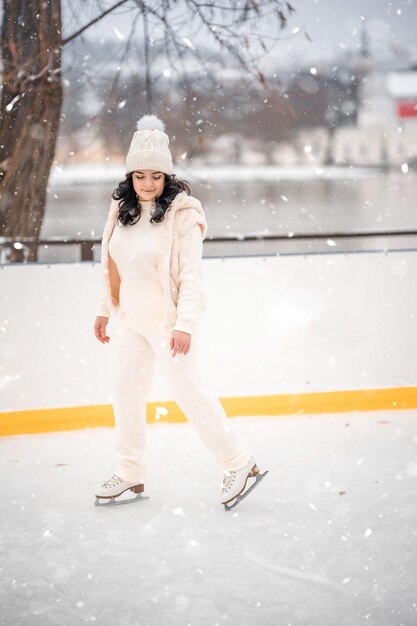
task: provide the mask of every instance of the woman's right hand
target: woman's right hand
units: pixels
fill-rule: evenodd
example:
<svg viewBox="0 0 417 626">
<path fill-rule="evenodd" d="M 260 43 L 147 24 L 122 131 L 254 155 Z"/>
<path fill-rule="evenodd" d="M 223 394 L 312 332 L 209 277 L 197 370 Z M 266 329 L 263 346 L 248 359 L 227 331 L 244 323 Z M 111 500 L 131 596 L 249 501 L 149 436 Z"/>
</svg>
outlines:
<svg viewBox="0 0 417 626">
<path fill-rule="evenodd" d="M 106 329 L 108 322 L 109 318 L 102 316 L 97 316 L 95 321 L 94 328 L 94 332 L 97 339 L 102 343 L 109 343 L 110 337 L 106 335 Z"/>
</svg>

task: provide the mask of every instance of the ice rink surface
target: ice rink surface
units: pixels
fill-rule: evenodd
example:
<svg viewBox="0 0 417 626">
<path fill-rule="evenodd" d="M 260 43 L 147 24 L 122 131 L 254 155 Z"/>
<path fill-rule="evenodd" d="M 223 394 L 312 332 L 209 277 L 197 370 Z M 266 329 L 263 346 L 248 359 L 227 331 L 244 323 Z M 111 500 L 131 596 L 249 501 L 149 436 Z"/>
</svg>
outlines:
<svg viewBox="0 0 417 626">
<path fill-rule="evenodd" d="M 189 423 L 148 425 L 148 474 L 145 492 L 151 499 L 124 506 L 98 508 L 94 506 L 94 489 L 113 474 L 113 430 L 106 428 L 1 438 L 0 624 L 6 626 L 73 626 L 90 622 L 102 626 L 329 626 L 371 624 L 377 626 L 417 625 L 417 410 L 402 410 L 305 416 L 245 417 L 231 419 L 261 469 L 270 472 L 250 496 L 228 513 L 219 503 L 222 470 L 202 445 Z"/>
</svg>

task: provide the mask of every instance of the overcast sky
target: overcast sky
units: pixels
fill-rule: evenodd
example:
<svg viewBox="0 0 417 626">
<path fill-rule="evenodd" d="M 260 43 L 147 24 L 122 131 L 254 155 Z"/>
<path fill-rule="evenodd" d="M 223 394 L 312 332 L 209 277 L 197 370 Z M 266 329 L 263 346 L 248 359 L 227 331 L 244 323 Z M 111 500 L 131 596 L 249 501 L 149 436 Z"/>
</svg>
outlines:
<svg viewBox="0 0 417 626">
<path fill-rule="evenodd" d="M 291 18 L 286 29 L 281 34 L 281 41 L 275 49 L 281 57 L 302 60 L 307 56 L 312 58 L 333 55 L 342 49 L 353 49 L 359 45 L 361 27 L 366 23 L 373 50 L 380 54 L 412 44 L 417 51 L 416 27 L 417 21 L 417 0 L 290 0 L 297 11 Z M 126 6 L 116 10 L 88 31 L 88 38 L 112 38 L 121 40 L 128 36 L 133 14 Z M 76 18 L 71 15 L 68 9 L 68 2 L 74 8 L 74 2 L 70 0 L 63 0 L 63 10 L 64 34 L 69 35 L 76 27 L 76 21 L 82 25 L 98 13 L 96 2 L 83 3 L 77 7 Z M 189 36 L 197 46 L 202 37 L 189 32 L 188 21 L 184 19 L 184 37 Z M 178 14 L 183 14 L 183 3 L 178 1 Z M 101 2 L 102 7 L 111 6 L 115 1 Z M 312 38 L 312 44 L 305 38 L 305 31 Z"/>
</svg>

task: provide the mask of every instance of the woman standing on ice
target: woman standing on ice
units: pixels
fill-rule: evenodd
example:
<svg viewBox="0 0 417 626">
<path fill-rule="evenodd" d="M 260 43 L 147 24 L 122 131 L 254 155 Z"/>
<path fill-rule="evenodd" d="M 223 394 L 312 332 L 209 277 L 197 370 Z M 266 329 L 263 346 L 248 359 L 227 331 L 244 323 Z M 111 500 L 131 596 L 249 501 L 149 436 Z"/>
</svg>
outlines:
<svg viewBox="0 0 417 626">
<path fill-rule="evenodd" d="M 189 185 L 175 177 L 169 145 L 163 122 L 153 115 L 145 115 L 139 120 L 126 159 L 126 177 L 113 192 L 111 206 L 103 232 L 101 256 L 104 290 L 94 326 L 95 337 L 104 344 L 109 342 L 106 329 L 110 313 L 118 313 L 118 324 L 115 333 L 112 368 L 113 376 L 113 406 L 116 430 L 116 473 L 96 491 L 96 503 L 115 503 L 115 499 L 128 489 L 142 495 L 146 472 L 145 461 L 146 398 L 152 381 L 156 358 L 165 370 L 175 400 L 188 419 L 195 427 L 202 441 L 225 471 L 220 500 L 228 509 L 252 489 L 247 478 L 255 478 L 254 486 L 265 473 L 261 475 L 253 457 L 245 450 L 231 426 L 220 401 L 205 390 L 199 375 L 198 320 L 208 304 L 202 286 L 202 246 L 208 228 L 200 201 L 190 196 Z"/>
</svg>

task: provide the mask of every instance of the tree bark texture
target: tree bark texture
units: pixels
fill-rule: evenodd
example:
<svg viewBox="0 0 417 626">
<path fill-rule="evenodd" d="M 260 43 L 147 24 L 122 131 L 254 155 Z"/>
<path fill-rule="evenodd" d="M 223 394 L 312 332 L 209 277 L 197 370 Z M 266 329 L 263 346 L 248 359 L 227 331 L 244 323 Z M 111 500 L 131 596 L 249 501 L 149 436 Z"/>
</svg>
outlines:
<svg viewBox="0 0 417 626">
<path fill-rule="evenodd" d="M 61 53 L 62 45 L 60 0 L 4 0 L 4 10 L 1 37 L 1 46 L 3 65 L 3 88 L 1 100 L 0 135 L 0 235 L 6 237 L 33 237 L 39 239 L 46 198 L 48 180 L 54 154 L 59 122 L 62 97 L 61 74 Z"/>
</svg>

